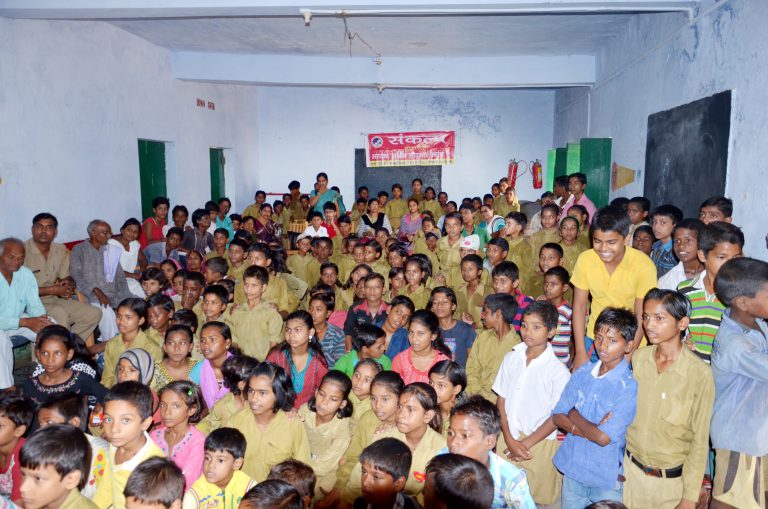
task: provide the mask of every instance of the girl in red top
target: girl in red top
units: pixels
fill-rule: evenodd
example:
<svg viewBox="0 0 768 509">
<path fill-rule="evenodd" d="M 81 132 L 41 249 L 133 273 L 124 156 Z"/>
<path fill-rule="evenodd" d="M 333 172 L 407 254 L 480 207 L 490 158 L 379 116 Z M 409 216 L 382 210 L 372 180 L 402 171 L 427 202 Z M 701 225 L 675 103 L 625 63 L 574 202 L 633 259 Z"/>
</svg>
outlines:
<svg viewBox="0 0 768 509">
<path fill-rule="evenodd" d="M 411 346 L 396 356 L 392 364 L 392 370 L 400 374 L 406 385 L 415 382 L 429 383 L 429 370 L 438 362 L 444 360 L 452 360 L 452 353 L 442 340 L 438 319 L 435 314 L 427 310 L 418 310 L 412 316 L 408 331 L 408 339 Z"/>
<path fill-rule="evenodd" d="M 328 371 L 327 362 L 321 346 L 315 334 L 312 316 L 307 311 L 297 310 L 288 315 L 285 324 L 285 341 L 272 348 L 267 356 L 266 360 L 283 368 L 290 377 L 297 396 L 292 407 L 297 409 L 311 398 L 320 384 L 323 377 Z"/>
<path fill-rule="evenodd" d="M 163 232 L 163 228 L 166 224 L 170 203 L 167 197 L 156 197 L 152 200 L 153 216 L 146 218 L 142 224 L 139 240 L 142 251 L 148 245 L 165 239 Z"/>
</svg>

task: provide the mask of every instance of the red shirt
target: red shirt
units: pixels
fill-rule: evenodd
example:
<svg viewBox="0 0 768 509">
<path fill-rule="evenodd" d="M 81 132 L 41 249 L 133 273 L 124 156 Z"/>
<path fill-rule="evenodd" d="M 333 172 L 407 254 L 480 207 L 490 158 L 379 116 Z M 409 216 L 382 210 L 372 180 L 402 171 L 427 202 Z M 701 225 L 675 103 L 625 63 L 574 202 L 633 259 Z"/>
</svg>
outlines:
<svg viewBox="0 0 768 509">
<path fill-rule="evenodd" d="M 337 235 L 337 233 L 336 229 L 338 228 L 338 224 L 334 223 L 333 226 L 329 225 L 324 221 L 321 224 L 321 226 L 325 227 L 328 232 L 328 236 L 331 240 L 332 239 Z"/>
<path fill-rule="evenodd" d="M 152 215 L 143 221 L 139 239 L 142 251 L 147 246 L 148 242 L 156 240 L 164 240 L 163 228 L 166 224 L 165 220 L 161 221 L 158 223 Z M 148 239 L 146 236 L 146 224 L 152 224 L 152 237 Z"/>
<path fill-rule="evenodd" d="M 296 398 L 293 405 L 293 409 L 298 409 L 311 398 L 319 387 L 322 379 L 328 371 L 324 358 L 319 358 L 311 349 L 312 357 L 302 374 L 298 372 L 297 376 L 301 381 L 294 378 L 291 367 L 290 351 L 278 347 L 272 349 L 265 360 L 275 364 L 283 368 L 292 381 L 296 394 Z M 301 391 L 297 390 L 297 384 L 301 385 Z"/>
<path fill-rule="evenodd" d="M 17 443 L 12 453 L 9 457 L 8 464 L 0 466 L 0 494 L 9 497 L 13 502 L 21 499 L 20 489 L 22 480 L 21 475 L 21 468 L 19 456 L 20 450 L 22 446 L 25 442 L 25 438 L 20 438 Z"/>
</svg>

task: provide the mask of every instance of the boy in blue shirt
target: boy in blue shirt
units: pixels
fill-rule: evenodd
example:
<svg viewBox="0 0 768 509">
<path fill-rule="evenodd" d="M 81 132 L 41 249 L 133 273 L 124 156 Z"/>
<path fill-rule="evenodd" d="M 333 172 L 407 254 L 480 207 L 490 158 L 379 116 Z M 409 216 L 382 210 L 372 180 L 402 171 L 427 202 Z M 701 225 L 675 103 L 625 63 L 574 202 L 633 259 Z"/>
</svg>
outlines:
<svg viewBox="0 0 768 509">
<path fill-rule="evenodd" d="M 568 434 L 553 459 L 554 464 L 564 475 L 561 504 L 562 509 L 581 509 L 592 503 L 604 500 L 622 501 L 623 460 L 626 431 L 634 419 L 636 411 L 637 385 L 625 356 L 632 351 L 634 338 L 637 330 L 637 321 L 634 313 L 626 309 L 606 307 L 600 314 L 595 324 L 595 343 L 599 361 L 585 364 L 574 372 L 553 411 L 553 423 Z"/>
<path fill-rule="evenodd" d="M 715 384 L 715 399 L 711 423 L 710 438 L 716 453 L 716 465 L 712 494 L 712 508 L 735 507 L 741 509 L 757 509 L 766 507 L 766 479 L 768 475 L 768 323 L 768 263 L 750 258 L 734 258 L 725 263 L 718 272 L 714 282 L 717 296 L 726 307 L 714 343 L 711 361 Z"/>
</svg>

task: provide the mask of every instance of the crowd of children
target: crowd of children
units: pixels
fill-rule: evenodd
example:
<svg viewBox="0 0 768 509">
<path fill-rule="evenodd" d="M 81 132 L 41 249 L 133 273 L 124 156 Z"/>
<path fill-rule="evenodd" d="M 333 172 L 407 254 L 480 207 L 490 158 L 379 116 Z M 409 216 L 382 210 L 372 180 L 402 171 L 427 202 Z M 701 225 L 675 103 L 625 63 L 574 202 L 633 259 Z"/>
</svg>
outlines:
<svg viewBox="0 0 768 509">
<path fill-rule="evenodd" d="M 618 199 L 598 210 L 585 194 L 587 178 L 579 173 L 557 179 L 528 218 L 507 178 L 493 184 L 490 194 L 456 203 L 414 178 L 407 200 L 400 183 L 372 198 L 362 186 L 349 214 L 324 173 L 309 197 L 294 180 L 283 198 L 269 205 L 262 190 L 242 215 L 230 214 L 226 197 L 194 211 L 190 226 L 186 207 L 175 205 L 168 225 L 168 199 L 156 198 L 153 218 L 128 221 L 115 242 L 139 241 L 142 272 L 127 266 L 134 295 L 115 307 L 117 336 L 89 346 L 60 324 L 40 329 L 34 344 L 36 371 L 0 397 L 0 507 L 133 509 L 402 508 L 628 508 L 633 509 L 766 508 L 768 473 L 768 263 L 743 256 L 744 234 L 731 223 L 732 201 L 721 196 L 704 200 L 698 218 L 688 218 L 673 204 L 651 205 L 647 198 Z"/>
</svg>

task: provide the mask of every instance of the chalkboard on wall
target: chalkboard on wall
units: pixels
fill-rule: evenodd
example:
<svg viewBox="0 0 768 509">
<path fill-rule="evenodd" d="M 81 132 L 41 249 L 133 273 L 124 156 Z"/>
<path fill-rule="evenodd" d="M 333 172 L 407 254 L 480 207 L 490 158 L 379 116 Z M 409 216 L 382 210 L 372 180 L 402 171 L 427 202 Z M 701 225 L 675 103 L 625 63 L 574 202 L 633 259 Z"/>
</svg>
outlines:
<svg viewBox="0 0 768 509">
<path fill-rule="evenodd" d="M 434 188 L 436 193 L 441 192 L 441 184 L 442 166 L 407 166 L 385 167 L 367 167 L 365 149 L 355 149 L 355 191 L 361 186 L 367 186 L 371 197 L 376 197 L 378 192 L 383 190 L 391 195 L 391 186 L 395 183 L 400 183 L 403 187 L 403 197 L 406 198 L 411 195 L 411 183 L 414 178 L 422 179 L 424 190 L 427 186 Z"/>
<path fill-rule="evenodd" d="M 709 196 L 724 195 L 726 179 L 731 108 L 731 91 L 726 91 L 668 110 L 653 114 L 648 117 L 648 127 L 644 187 L 644 195 L 650 199 L 653 207 L 666 203 L 673 204 L 682 209 L 686 217 L 698 217 L 699 204 Z"/>
</svg>

